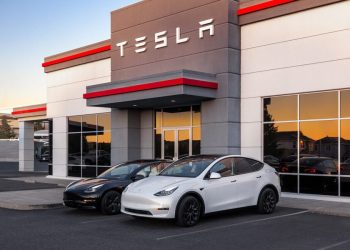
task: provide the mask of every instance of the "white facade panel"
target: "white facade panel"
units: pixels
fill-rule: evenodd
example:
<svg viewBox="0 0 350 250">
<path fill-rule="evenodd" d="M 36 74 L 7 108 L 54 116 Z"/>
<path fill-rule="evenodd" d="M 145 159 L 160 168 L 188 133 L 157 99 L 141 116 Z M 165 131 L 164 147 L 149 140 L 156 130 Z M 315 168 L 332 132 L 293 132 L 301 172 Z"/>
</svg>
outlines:
<svg viewBox="0 0 350 250">
<path fill-rule="evenodd" d="M 79 81 L 81 82 L 76 82 L 68 84 L 55 86 L 51 87 L 48 87 L 47 92 L 47 97 L 51 104 L 52 103 L 67 100 L 81 99 L 83 94 L 86 93 L 86 87 L 92 85 L 94 85 L 102 83 L 110 82 L 110 76 L 105 76 L 107 77 L 102 77 L 94 79 Z"/>
<path fill-rule="evenodd" d="M 281 95 L 293 93 L 307 92 L 337 89 L 350 88 L 350 59 L 308 65 L 297 67 L 262 72 L 251 74 L 243 74 L 241 80 L 241 89 L 242 98 L 246 98 L 276 95 Z"/>
<path fill-rule="evenodd" d="M 242 50 L 275 43 L 279 43 L 290 40 L 301 39 L 306 37 L 313 36 L 348 29 L 350 28 L 350 1 L 344 1 L 338 3 L 301 12 L 277 18 L 267 20 L 244 26 L 241 31 L 242 37 Z"/>
<path fill-rule="evenodd" d="M 259 122 L 261 121 L 262 113 L 262 102 L 261 104 L 262 101 L 260 97 L 256 97 L 254 98 L 247 98 L 241 99 L 241 121 L 242 123 L 253 122 Z"/>
<path fill-rule="evenodd" d="M 46 74 L 46 79 L 47 87 L 50 87 L 62 85 L 66 85 L 70 83 L 85 81 L 98 78 L 107 77 L 111 75 L 111 60 L 109 59 L 102 60 L 77 66 L 65 69 L 52 72 Z"/>
<path fill-rule="evenodd" d="M 248 49 L 242 50 L 242 67 L 241 72 L 244 74 L 270 70 L 273 70 L 290 67 L 301 67 L 305 65 L 338 60 L 350 58 L 350 48 L 349 44 L 350 38 L 350 29 L 344 30 L 295 40 Z M 269 29 L 268 22 L 266 29 Z M 249 39 L 254 39 L 255 35 Z"/>
<path fill-rule="evenodd" d="M 241 147 L 261 147 L 262 145 L 262 124 L 259 122 L 255 122 L 253 123 L 241 123 Z"/>
</svg>

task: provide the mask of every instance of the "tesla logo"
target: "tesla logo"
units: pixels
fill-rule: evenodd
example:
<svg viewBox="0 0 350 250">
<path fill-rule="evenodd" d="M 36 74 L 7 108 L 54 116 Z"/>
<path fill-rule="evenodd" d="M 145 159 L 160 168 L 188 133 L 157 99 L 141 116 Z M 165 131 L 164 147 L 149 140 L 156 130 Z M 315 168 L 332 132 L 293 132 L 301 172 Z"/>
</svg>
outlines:
<svg viewBox="0 0 350 250">
<path fill-rule="evenodd" d="M 215 31 L 214 24 L 214 19 L 207 19 L 199 22 L 199 39 L 203 39 L 205 37 L 205 33 L 207 33 L 211 36 L 214 36 Z M 154 34 L 155 49 L 159 49 L 164 48 L 168 46 L 168 38 L 166 29 L 165 31 L 158 32 Z M 135 44 L 134 42 L 135 49 L 135 53 L 143 53 L 147 51 L 147 36 L 143 36 L 141 37 L 135 38 Z M 176 33 L 175 38 L 176 44 L 180 44 L 189 42 L 190 38 L 182 34 L 180 27 L 176 27 Z M 126 41 L 123 41 L 116 44 L 120 52 L 120 56 L 123 57 L 125 56 L 125 46 L 130 42 Z"/>
</svg>

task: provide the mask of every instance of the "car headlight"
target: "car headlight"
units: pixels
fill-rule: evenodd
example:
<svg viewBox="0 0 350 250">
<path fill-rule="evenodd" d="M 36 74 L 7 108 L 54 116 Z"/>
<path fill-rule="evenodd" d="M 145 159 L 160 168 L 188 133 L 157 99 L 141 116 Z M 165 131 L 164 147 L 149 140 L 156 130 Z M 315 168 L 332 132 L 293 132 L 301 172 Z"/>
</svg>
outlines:
<svg viewBox="0 0 350 250">
<path fill-rule="evenodd" d="M 101 185 L 92 186 L 88 188 L 83 192 L 87 193 L 94 193 L 95 192 L 105 184 L 99 184 Z"/>
<path fill-rule="evenodd" d="M 179 187 L 170 187 L 172 188 L 168 188 L 166 189 L 161 191 L 154 194 L 156 196 L 166 196 L 170 195 L 175 192 L 178 188 Z"/>
</svg>

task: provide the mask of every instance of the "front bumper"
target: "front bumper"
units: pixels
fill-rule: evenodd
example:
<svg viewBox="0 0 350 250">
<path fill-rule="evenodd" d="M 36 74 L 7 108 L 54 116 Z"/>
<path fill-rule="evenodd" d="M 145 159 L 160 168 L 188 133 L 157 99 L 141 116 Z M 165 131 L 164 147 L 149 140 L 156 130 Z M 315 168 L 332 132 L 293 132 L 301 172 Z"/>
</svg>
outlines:
<svg viewBox="0 0 350 250">
<path fill-rule="evenodd" d="M 99 202 L 99 198 L 96 196 L 85 196 L 70 192 L 66 191 L 63 194 L 63 204 L 68 207 L 76 208 L 81 207 L 97 207 Z"/>
<path fill-rule="evenodd" d="M 137 193 L 127 192 L 123 193 L 121 201 L 121 212 L 127 214 L 135 216 L 152 218 L 169 219 L 175 218 L 175 214 L 177 201 L 176 195 L 175 197 L 174 194 L 168 196 L 158 197 L 153 195 L 139 194 Z"/>
</svg>

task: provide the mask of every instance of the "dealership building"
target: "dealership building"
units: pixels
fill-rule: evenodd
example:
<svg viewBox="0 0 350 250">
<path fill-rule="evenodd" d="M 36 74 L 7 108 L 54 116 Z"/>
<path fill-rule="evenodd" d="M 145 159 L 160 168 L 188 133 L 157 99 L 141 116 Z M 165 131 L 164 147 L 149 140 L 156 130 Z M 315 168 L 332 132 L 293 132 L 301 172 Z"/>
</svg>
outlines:
<svg viewBox="0 0 350 250">
<path fill-rule="evenodd" d="M 20 170 L 30 172 L 33 168 L 33 121 L 48 120 L 50 124 L 50 176 L 62 178 L 95 176 L 117 163 L 142 158 L 154 158 L 177 159 L 188 155 L 205 154 L 240 154 L 263 160 L 280 171 L 283 192 L 301 195 L 313 195 L 317 198 L 346 200 L 350 195 L 350 1 L 334 0 L 249 0 L 238 1 L 227 0 L 146 0 L 111 12 L 111 35 L 110 39 L 45 58 L 43 64 L 47 85 L 47 104 L 15 108 L 13 114 L 20 119 L 20 144 L 19 148 Z"/>
</svg>

